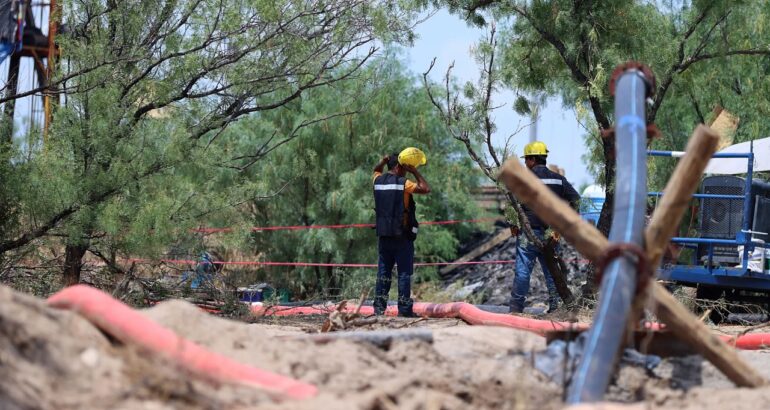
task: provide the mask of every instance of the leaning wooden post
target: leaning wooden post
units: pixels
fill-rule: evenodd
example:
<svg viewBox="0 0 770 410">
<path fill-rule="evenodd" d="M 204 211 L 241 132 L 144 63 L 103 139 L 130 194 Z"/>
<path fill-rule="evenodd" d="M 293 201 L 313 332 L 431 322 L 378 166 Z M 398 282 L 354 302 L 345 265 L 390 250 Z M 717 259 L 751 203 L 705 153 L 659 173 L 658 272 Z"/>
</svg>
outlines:
<svg viewBox="0 0 770 410">
<path fill-rule="evenodd" d="M 645 247 L 649 260 L 650 266 L 657 267 L 660 263 L 665 250 L 671 239 L 679 229 L 679 223 L 688 207 L 692 197 L 698 187 L 703 172 L 716 150 L 720 136 L 705 125 L 698 125 L 694 131 L 688 143 L 684 156 L 679 161 L 663 192 L 664 192 L 655 210 L 645 231 Z"/>
<path fill-rule="evenodd" d="M 559 198 L 515 158 L 510 158 L 503 166 L 499 178 L 516 197 L 536 212 L 540 218 L 558 232 L 582 254 L 596 263 L 600 260 L 609 244 L 608 240 L 592 225 L 584 220 L 563 201 Z M 655 312 L 674 334 L 692 345 L 694 349 L 712 363 L 739 387 L 756 387 L 766 384 L 766 380 L 743 361 L 736 351 L 716 336 L 688 310 L 683 306 L 662 286 L 653 280 L 649 285 L 649 291 L 655 306 Z M 655 242 L 646 246 L 657 248 L 661 242 L 667 244 L 671 236 L 665 237 L 668 230 L 658 227 L 655 233 L 649 232 L 646 238 L 655 237 Z M 691 139 L 699 140 L 710 137 L 711 132 L 706 126 L 698 126 Z M 693 170 L 699 163 L 682 162 Z M 671 206 L 678 204 L 679 199 L 671 197 Z M 703 168 L 695 173 L 699 180 Z M 689 154 L 689 149 L 696 149 L 689 144 L 685 159 Z M 678 226 L 678 220 L 670 225 Z M 691 158 L 698 154 L 692 153 Z"/>
<path fill-rule="evenodd" d="M 668 243 L 678 230 L 680 221 L 683 216 L 698 185 L 703 172 L 717 148 L 719 141 L 719 135 L 704 125 L 699 125 L 691 137 L 686 148 L 686 153 L 678 163 L 664 190 L 664 194 L 653 213 L 645 232 L 645 249 L 648 256 L 649 267 L 655 268 L 659 266 Z M 630 316 L 634 321 L 643 315 L 645 304 L 649 299 L 649 287 L 639 290 L 639 294 L 634 303 L 634 307 Z"/>
<path fill-rule="evenodd" d="M 686 153 L 679 162 L 665 188 L 664 193 L 645 231 L 646 249 L 650 265 L 656 268 L 660 264 L 665 248 L 678 230 L 680 221 L 685 212 L 705 168 L 716 150 L 720 136 L 704 125 L 699 125 L 694 132 L 686 149 Z M 714 334 L 686 308 L 677 301 L 665 288 L 655 282 L 655 286 L 648 287 L 654 312 L 682 340 L 694 346 L 698 352 L 711 362 L 738 386 L 745 387 L 756 387 L 765 384 L 766 380 L 740 358 L 735 351 Z M 643 298 L 640 297 L 639 305 L 643 304 Z"/>
</svg>

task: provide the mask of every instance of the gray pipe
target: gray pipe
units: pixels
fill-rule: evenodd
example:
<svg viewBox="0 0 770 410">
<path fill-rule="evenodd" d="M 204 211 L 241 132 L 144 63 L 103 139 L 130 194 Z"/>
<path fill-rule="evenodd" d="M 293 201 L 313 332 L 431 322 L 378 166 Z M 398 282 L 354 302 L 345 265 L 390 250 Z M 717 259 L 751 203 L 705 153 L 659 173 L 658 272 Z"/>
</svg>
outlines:
<svg viewBox="0 0 770 410">
<path fill-rule="evenodd" d="M 609 241 L 615 243 L 631 243 L 642 246 L 646 206 L 646 116 L 645 101 L 648 87 L 642 72 L 636 69 L 628 69 L 617 78 L 615 89 L 615 118 L 616 185 L 613 209 L 613 218 Z M 603 274 L 598 308 L 595 314 L 592 327 L 586 335 L 585 350 L 567 391 L 567 404 L 601 401 L 614 371 L 626 329 L 628 317 L 636 290 L 636 261 L 624 256 L 616 259 L 607 265 Z"/>
</svg>

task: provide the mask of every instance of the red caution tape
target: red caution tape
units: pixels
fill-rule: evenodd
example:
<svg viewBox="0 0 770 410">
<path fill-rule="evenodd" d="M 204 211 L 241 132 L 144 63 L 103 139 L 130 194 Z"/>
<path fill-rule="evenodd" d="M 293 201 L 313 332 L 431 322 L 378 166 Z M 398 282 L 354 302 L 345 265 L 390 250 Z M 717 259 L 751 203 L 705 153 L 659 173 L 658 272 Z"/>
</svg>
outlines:
<svg viewBox="0 0 770 410">
<path fill-rule="evenodd" d="M 153 321 L 102 291 L 83 285 L 77 285 L 63 289 L 46 300 L 50 306 L 75 311 L 108 334 L 124 343 L 136 345 L 169 358 L 189 371 L 225 382 L 235 382 L 255 386 L 275 394 L 295 399 L 305 399 L 317 395 L 317 388 L 313 385 L 267 371 L 244 365 L 222 355 L 210 351 L 182 337 Z"/>
<path fill-rule="evenodd" d="M 273 266 L 306 267 L 330 267 L 353 268 L 377 268 L 378 264 L 346 263 L 326 263 L 304 262 L 282 262 L 260 261 L 216 261 L 212 264 L 227 265 L 250 265 Z M 460 265 L 508 264 L 513 264 L 515 260 L 492 260 L 488 261 L 445 262 L 433 262 L 415 263 L 414 266 L 437 266 Z M 140 259 L 134 258 L 125 260 L 129 263 L 135 263 L 148 264 L 161 262 L 168 264 L 195 264 L 199 261 L 191 260 L 161 259 L 155 261 L 147 259 Z"/>
<path fill-rule="evenodd" d="M 268 231 L 293 230 L 322 229 L 339 229 L 362 228 L 373 228 L 375 224 L 363 224 L 343 224 L 321 225 L 303 225 L 281 226 L 254 227 L 250 228 L 251 232 Z M 472 223 L 491 222 L 501 220 L 498 218 L 481 218 L 479 219 L 457 220 L 429 221 L 419 223 L 422 225 L 447 225 L 465 223 Z M 192 229 L 193 232 L 206 233 L 218 233 L 231 232 L 236 230 L 236 228 L 200 228 Z"/>
<path fill-rule="evenodd" d="M 250 265 L 261 266 L 307 267 L 328 267 L 351 268 L 377 268 L 378 264 L 350 263 L 290 262 L 254 261 L 214 261 L 213 264 L 224 265 L 237 265 L 246 266 Z M 516 260 L 488 260 L 484 261 L 444 262 L 423 262 L 413 263 L 417 267 L 441 266 L 462 265 L 495 265 L 514 264 Z M 182 265 L 193 265 L 199 262 L 195 260 L 163 259 L 155 260 L 135 258 L 125 260 L 129 263 L 149 264 L 160 263 Z M 589 261 L 585 259 L 571 259 L 564 262 L 575 261 L 579 263 L 588 263 Z"/>
</svg>

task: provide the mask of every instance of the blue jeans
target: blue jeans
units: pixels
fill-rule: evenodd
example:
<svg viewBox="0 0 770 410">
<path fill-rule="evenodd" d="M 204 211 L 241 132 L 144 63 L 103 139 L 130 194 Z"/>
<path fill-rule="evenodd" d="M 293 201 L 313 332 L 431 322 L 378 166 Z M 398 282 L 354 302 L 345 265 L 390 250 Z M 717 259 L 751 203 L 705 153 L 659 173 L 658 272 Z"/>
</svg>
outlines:
<svg viewBox="0 0 770 410">
<path fill-rule="evenodd" d="M 514 283 L 511 295 L 510 305 L 512 312 L 521 312 L 524 308 L 526 297 L 529 292 L 531 273 L 534 267 L 535 259 L 539 260 L 541 265 L 549 295 L 549 307 L 554 310 L 558 305 L 559 298 L 554 281 L 548 269 L 542 254 L 535 244 L 530 242 L 522 233 L 517 238 L 516 251 L 515 274 Z M 533 229 L 534 234 L 543 242 L 544 230 L 540 229 Z"/>
<path fill-rule="evenodd" d="M 378 237 L 378 248 L 379 253 L 377 279 L 375 289 L 374 308 L 377 315 L 383 314 L 387 306 L 388 296 L 391 286 L 391 279 L 393 267 L 397 264 L 398 292 L 398 309 L 399 315 L 411 315 L 413 302 L 411 298 L 411 277 L 413 273 L 414 251 L 414 242 L 405 238 L 397 237 Z"/>
</svg>

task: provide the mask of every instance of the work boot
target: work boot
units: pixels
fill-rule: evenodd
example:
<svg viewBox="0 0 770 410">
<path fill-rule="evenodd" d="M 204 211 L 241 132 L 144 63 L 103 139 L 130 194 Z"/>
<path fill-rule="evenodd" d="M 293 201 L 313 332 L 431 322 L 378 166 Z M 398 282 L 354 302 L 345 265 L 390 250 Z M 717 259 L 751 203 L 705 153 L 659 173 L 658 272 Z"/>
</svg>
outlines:
<svg viewBox="0 0 770 410">
<path fill-rule="evenodd" d="M 523 313 L 523 306 L 519 306 L 515 304 L 511 304 L 509 308 L 509 313 Z"/>
<path fill-rule="evenodd" d="M 420 317 L 420 316 L 416 314 L 411 310 L 407 311 L 397 313 L 399 317 L 411 318 L 415 318 Z"/>
</svg>

